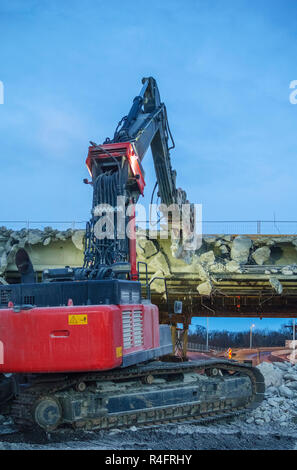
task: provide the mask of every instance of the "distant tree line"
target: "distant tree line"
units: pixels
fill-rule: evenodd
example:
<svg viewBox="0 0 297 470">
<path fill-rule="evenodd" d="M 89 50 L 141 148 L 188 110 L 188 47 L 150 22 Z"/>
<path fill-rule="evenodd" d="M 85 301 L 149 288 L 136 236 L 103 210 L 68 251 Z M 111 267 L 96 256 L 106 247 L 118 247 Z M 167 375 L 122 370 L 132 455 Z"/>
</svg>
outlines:
<svg viewBox="0 0 297 470">
<path fill-rule="evenodd" d="M 208 340 L 209 346 L 238 348 L 240 347 L 245 348 L 250 346 L 250 330 L 239 332 L 234 332 L 226 330 L 210 330 L 208 333 Z M 253 329 L 252 336 L 252 343 L 253 347 L 265 347 L 284 346 L 286 340 L 292 339 L 292 329 L 288 328 L 283 324 L 280 329 L 276 331 L 272 331 L 267 329 Z M 206 344 L 206 328 L 197 324 L 194 331 L 191 331 L 188 336 L 188 341 L 192 343 L 202 344 Z"/>
</svg>

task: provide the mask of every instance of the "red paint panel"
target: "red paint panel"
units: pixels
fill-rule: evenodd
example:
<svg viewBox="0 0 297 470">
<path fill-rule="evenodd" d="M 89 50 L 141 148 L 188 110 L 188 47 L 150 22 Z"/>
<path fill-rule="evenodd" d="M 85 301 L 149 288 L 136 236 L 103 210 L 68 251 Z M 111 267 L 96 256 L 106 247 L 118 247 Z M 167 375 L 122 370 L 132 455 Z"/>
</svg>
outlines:
<svg viewBox="0 0 297 470">
<path fill-rule="evenodd" d="M 146 312 L 144 316 L 144 341 L 145 349 L 147 349 L 159 347 L 160 343 L 159 332 L 159 313 L 158 308 L 152 304 L 145 306 Z"/>
<path fill-rule="evenodd" d="M 122 364 L 122 355 L 130 353 L 159 347 L 159 319 L 158 308 L 154 305 L 121 305 L 79 306 L 36 308 L 15 313 L 12 308 L 0 309 L 0 343 L 1 349 L 0 373 L 9 372 L 37 373 L 95 371 L 112 369 Z M 130 312 L 131 322 L 131 346 L 124 349 L 123 334 L 123 312 Z M 141 341 L 139 342 L 141 326 Z"/>
<path fill-rule="evenodd" d="M 129 161 L 130 167 L 134 176 L 138 178 L 137 181 L 138 186 L 141 194 L 143 195 L 144 192 L 145 182 L 140 168 L 138 156 L 137 155 L 132 144 L 129 144 L 128 149 L 128 154 L 127 156 Z"/>
<path fill-rule="evenodd" d="M 92 177 L 92 160 L 109 158 L 108 154 L 103 151 L 105 151 L 110 153 L 113 157 L 120 157 L 125 156 L 128 160 L 132 175 L 136 178 L 137 184 L 139 188 L 140 193 L 143 195 L 145 184 L 144 178 L 139 164 L 139 159 L 132 144 L 129 142 L 119 142 L 121 143 L 104 144 L 96 147 L 91 145 L 89 148 L 88 155 L 86 160 L 86 164 L 89 172 Z"/>
<path fill-rule="evenodd" d="M 4 363 L 0 365 L 0 372 L 56 372 L 98 370 L 112 369 L 121 365 L 122 359 L 118 348 L 122 348 L 122 333 L 121 310 L 116 306 L 107 306 L 60 307 L 37 308 L 17 313 L 10 309 L 0 310 L 0 340 L 3 344 L 4 354 Z M 78 318 L 77 324 L 69 324 L 69 318 Z M 86 323 L 80 323 L 82 317 L 86 318 Z"/>
</svg>

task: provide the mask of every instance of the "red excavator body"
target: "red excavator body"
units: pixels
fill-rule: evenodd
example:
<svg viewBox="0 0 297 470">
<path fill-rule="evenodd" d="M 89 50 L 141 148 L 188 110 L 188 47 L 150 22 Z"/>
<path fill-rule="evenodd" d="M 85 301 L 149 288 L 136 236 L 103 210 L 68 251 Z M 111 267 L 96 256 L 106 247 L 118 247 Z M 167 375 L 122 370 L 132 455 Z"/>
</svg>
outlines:
<svg viewBox="0 0 297 470">
<path fill-rule="evenodd" d="M 159 339 L 159 331 L 158 310 L 155 305 L 106 305 L 51 307 L 34 308 L 15 312 L 13 307 L 0 310 L 0 334 L 3 352 L 0 367 L 0 373 L 12 372 L 17 373 L 24 372 L 33 373 L 96 371 L 112 369 L 120 366 L 127 361 L 133 362 L 147 351 L 157 350 L 160 346 Z"/>
</svg>

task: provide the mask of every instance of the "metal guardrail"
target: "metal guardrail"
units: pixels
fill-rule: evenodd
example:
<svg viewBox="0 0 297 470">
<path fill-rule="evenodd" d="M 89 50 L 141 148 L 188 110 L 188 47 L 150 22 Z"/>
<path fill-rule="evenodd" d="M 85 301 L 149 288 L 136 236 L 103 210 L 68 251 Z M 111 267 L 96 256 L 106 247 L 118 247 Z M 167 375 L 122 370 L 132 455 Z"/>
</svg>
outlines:
<svg viewBox="0 0 297 470">
<path fill-rule="evenodd" d="M 284 221 L 268 220 L 248 220 L 244 221 L 232 220 L 224 220 L 226 221 L 218 220 L 202 220 L 202 235 L 220 234 L 224 235 L 231 234 L 270 235 L 297 235 L 297 221 L 290 221 L 282 220 Z M 143 229 L 160 230 L 161 222 L 157 223 L 152 222 L 151 226 L 149 221 L 137 221 L 139 228 Z"/>
<path fill-rule="evenodd" d="M 43 230 L 47 227 L 51 227 L 51 228 L 56 230 L 63 231 L 69 229 L 75 230 L 80 229 L 85 229 L 86 225 L 86 221 L 32 221 L 28 220 L 24 221 L 10 221 L 0 220 L 0 228 L 5 227 L 10 230 L 14 230 L 16 231 L 24 229 L 28 231 L 36 229 Z"/>
<path fill-rule="evenodd" d="M 259 235 L 263 234 L 272 235 L 297 235 L 297 221 L 258 220 L 250 221 L 234 221 L 202 221 L 203 234 L 250 234 Z"/>
<path fill-rule="evenodd" d="M 258 220 L 237 221 L 235 220 L 218 221 L 202 221 L 202 235 L 213 234 L 247 234 L 254 235 L 259 234 L 276 235 L 297 235 L 297 221 Z M 34 221 L 28 220 L 18 221 L 8 220 L 0 221 L 0 226 L 4 226 L 12 230 L 19 230 L 24 229 L 28 230 L 39 229 L 43 229 L 48 226 L 49 226 L 56 230 L 79 229 L 85 229 L 86 223 L 88 221 Z M 156 224 L 154 222 L 150 225 L 150 221 L 137 221 L 138 228 L 143 229 L 160 230 L 160 223 Z"/>
<path fill-rule="evenodd" d="M 223 352 L 227 351 L 228 348 L 222 348 L 214 346 L 208 345 L 208 347 L 207 348 L 206 344 L 200 344 L 189 342 L 188 343 L 187 347 L 189 351 L 194 352 L 206 352 L 210 351 Z"/>
</svg>

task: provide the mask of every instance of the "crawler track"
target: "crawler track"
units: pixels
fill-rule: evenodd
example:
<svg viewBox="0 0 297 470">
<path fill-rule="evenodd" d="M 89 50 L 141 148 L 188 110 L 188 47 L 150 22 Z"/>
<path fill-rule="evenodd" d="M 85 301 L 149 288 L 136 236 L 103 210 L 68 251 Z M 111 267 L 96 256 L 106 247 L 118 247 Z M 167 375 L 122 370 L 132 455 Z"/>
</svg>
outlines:
<svg viewBox="0 0 297 470">
<path fill-rule="evenodd" d="M 22 388 L 21 392 L 12 404 L 11 414 L 16 425 L 22 429 L 31 429 L 38 425 L 47 431 L 70 425 L 76 429 L 123 429 L 131 426 L 144 427 L 158 426 L 162 424 L 179 423 L 204 423 L 229 418 L 259 405 L 264 396 L 264 379 L 258 369 L 231 361 L 211 360 L 182 363 L 170 363 L 154 362 L 141 366 L 96 373 L 60 375 L 50 382 L 48 376 L 39 375 L 33 378 L 29 386 Z M 52 408 L 54 419 L 48 419 L 48 414 Z M 40 402 L 46 411 L 40 416 Z M 58 411 L 61 416 L 54 418 Z"/>
</svg>

